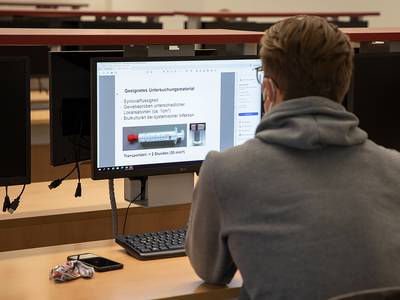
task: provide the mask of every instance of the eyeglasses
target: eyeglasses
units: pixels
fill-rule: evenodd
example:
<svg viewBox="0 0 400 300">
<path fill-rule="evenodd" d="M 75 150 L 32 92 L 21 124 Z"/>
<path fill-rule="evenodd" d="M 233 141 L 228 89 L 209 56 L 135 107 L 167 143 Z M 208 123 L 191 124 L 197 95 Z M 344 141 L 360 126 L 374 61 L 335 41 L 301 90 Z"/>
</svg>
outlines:
<svg viewBox="0 0 400 300">
<path fill-rule="evenodd" d="M 270 75 L 265 73 L 263 67 L 264 66 L 260 66 L 255 68 L 256 72 L 257 83 L 258 82 L 261 86 L 263 83 L 264 78 L 270 78 L 277 88 L 278 86 L 276 82 Z"/>
<path fill-rule="evenodd" d="M 258 82 L 261 86 L 262 85 L 263 79 L 267 76 L 264 76 L 264 73 L 263 66 L 260 66 L 255 68 L 256 72 L 257 83 Z"/>
</svg>

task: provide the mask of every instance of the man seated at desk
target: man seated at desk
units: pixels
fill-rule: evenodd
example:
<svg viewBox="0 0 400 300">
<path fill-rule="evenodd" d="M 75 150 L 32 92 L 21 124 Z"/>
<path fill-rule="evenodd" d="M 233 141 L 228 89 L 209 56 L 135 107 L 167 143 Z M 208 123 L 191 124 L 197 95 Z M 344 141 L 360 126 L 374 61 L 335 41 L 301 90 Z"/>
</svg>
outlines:
<svg viewBox="0 0 400 300">
<path fill-rule="evenodd" d="M 240 270 L 243 280 L 240 299 L 323 299 L 354 291 L 380 287 L 400 285 L 400 183 L 400 155 L 395 151 L 386 149 L 369 140 L 366 133 L 358 127 L 358 118 L 340 105 L 349 87 L 352 72 L 353 50 L 347 36 L 324 19 L 317 17 L 300 16 L 283 20 L 267 30 L 261 41 L 262 77 L 265 114 L 256 131 L 255 137 L 244 144 L 221 153 L 211 152 L 203 163 L 194 196 L 186 243 L 187 253 L 196 272 L 205 282 L 223 284 L 230 281 L 236 270 Z"/>
</svg>

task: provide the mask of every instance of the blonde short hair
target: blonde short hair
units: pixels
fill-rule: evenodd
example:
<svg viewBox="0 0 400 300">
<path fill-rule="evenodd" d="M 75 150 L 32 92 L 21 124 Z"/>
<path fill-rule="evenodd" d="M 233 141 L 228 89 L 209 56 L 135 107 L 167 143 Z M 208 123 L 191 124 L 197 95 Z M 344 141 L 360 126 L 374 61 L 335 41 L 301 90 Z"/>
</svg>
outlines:
<svg viewBox="0 0 400 300">
<path fill-rule="evenodd" d="M 330 23 L 323 18 L 314 16 L 296 16 L 279 21 L 267 30 L 261 40 L 260 56 L 266 73 L 272 77 L 283 93 L 285 100 L 307 96 L 322 96 L 341 103 L 348 89 L 351 79 L 354 52 L 348 37 L 334 25 Z"/>
</svg>

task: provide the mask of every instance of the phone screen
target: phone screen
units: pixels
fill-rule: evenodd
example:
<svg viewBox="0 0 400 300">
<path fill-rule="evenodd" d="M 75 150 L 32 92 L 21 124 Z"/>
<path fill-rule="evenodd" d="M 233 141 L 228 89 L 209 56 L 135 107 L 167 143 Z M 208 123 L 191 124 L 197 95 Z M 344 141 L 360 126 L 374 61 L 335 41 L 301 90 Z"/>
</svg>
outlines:
<svg viewBox="0 0 400 300">
<path fill-rule="evenodd" d="M 118 263 L 108 259 L 101 257 L 94 257 L 90 258 L 80 259 L 81 261 L 96 267 L 105 267 L 114 265 L 118 264 Z"/>
<path fill-rule="evenodd" d="M 100 272 L 105 271 L 119 269 L 123 267 L 123 264 L 111 260 L 104 257 L 98 256 L 94 254 L 88 253 L 83 253 L 85 254 L 76 255 L 72 255 L 68 257 L 68 260 L 78 259 L 82 262 L 88 265 L 93 267 L 96 271 Z"/>
</svg>

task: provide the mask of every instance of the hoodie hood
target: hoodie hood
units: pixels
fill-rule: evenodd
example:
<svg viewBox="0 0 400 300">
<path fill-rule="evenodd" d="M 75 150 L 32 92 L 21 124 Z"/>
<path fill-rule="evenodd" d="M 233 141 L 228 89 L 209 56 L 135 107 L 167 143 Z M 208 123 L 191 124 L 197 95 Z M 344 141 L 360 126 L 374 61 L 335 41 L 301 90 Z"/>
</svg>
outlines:
<svg viewBox="0 0 400 300">
<path fill-rule="evenodd" d="M 351 146 L 363 143 L 367 140 L 367 133 L 358 127 L 359 121 L 355 115 L 345 110 L 342 105 L 324 97 L 313 96 L 287 100 L 277 105 L 268 113 L 262 119 L 256 130 L 256 138 L 271 144 L 277 144 L 295 148 L 309 150 L 322 148 L 328 146 Z"/>
</svg>

